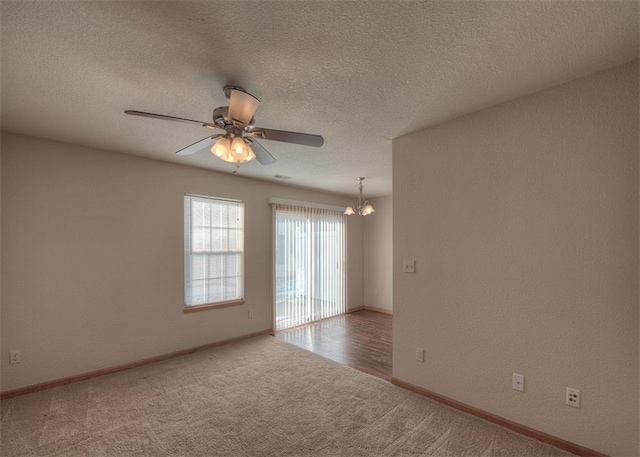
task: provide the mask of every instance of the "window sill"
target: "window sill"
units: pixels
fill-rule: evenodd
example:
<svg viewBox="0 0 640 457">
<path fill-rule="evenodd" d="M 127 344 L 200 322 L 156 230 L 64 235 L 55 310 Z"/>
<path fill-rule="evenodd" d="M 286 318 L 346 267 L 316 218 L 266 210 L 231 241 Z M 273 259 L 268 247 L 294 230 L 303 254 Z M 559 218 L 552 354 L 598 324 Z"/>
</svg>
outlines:
<svg viewBox="0 0 640 457">
<path fill-rule="evenodd" d="M 221 308 L 234 306 L 246 304 L 244 299 L 239 299 L 241 300 L 236 300 L 206 304 L 190 306 L 185 306 L 183 310 L 185 313 L 189 313 L 203 311 L 211 309 Z"/>
</svg>

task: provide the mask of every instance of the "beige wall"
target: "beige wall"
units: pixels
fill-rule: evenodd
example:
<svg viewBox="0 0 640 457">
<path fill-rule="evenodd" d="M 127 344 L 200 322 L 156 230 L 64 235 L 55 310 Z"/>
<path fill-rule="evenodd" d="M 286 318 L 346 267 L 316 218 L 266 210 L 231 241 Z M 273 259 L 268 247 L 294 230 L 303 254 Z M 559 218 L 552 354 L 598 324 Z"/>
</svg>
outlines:
<svg viewBox="0 0 640 457">
<path fill-rule="evenodd" d="M 2 209 L 2 199 L 1 195 L 2 183 L 2 169 L 1 165 L 2 159 L 2 153 L 1 140 L 0 142 L 0 333 L 2 328 L 2 289 L 1 285 L 2 281 L 1 267 L 2 251 L 2 245 L 1 241 L 2 237 Z M 2 384 L 2 374 L 3 368 L 0 360 L 0 392 L 3 391 Z M 4 349 L 2 343 L 1 332 L 0 335 L 0 359 L 4 353 Z"/>
<path fill-rule="evenodd" d="M 2 365 L 2 389 L 7 390 L 150 357 L 271 328 L 271 209 L 267 203 L 269 196 L 344 206 L 349 197 L 303 190 L 226 174 L 17 135 L 2 134 Z M 245 305 L 187 314 L 183 313 L 183 193 L 242 199 L 246 202 L 245 269 Z M 349 307 L 363 305 L 363 231 L 361 218 L 348 218 Z M 21 349 L 22 364 L 8 365 L 9 349 Z M 248 319 L 248 308 L 254 308 L 255 318 Z"/>
<path fill-rule="evenodd" d="M 394 377 L 583 446 L 614 455 L 639 455 L 638 438 L 638 254 L 639 250 L 638 225 L 638 64 L 629 64 L 393 140 L 394 344 Z M 579 410 L 564 405 L 566 386 L 582 390 L 582 405 Z M 511 375 L 515 372 L 525 375 L 525 393 L 511 390 Z M 401 259 L 416 259 L 416 274 L 401 274 Z M 425 363 L 414 361 L 415 347 L 425 348 Z"/>
<path fill-rule="evenodd" d="M 393 307 L 392 284 L 392 257 L 393 253 L 392 234 L 392 196 L 369 199 L 376 212 L 364 218 L 365 246 L 365 275 L 364 302 L 366 307 L 391 311 Z"/>
</svg>

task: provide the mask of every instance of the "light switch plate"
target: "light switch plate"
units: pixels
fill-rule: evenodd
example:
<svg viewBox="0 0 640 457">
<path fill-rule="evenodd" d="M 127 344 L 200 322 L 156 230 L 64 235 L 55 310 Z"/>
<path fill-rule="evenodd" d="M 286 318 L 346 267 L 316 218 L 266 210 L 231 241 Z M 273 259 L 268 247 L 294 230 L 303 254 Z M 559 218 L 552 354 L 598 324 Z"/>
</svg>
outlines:
<svg viewBox="0 0 640 457">
<path fill-rule="evenodd" d="M 403 263 L 403 272 L 406 273 L 415 273 L 415 260 L 404 260 Z"/>
</svg>

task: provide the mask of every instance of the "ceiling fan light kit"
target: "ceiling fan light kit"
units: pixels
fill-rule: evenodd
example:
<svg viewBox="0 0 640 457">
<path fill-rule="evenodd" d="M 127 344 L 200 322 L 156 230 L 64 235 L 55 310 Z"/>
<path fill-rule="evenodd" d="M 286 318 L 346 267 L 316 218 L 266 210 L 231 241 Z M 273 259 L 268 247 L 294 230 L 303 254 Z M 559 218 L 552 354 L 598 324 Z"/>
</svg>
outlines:
<svg viewBox="0 0 640 457">
<path fill-rule="evenodd" d="M 125 111 L 126 114 L 164 120 L 194 124 L 216 130 L 223 130 L 224 133 L 211 135 L 176 152 L 180 155 L 190 155 L 210 146 L 212 154 L 224 161 L 237 164 L 248 162 L 255 159 L 263 165 L 273 164 L 276 160 L 256 139 L 263 139 L 316 147 L 322 146 L 324 142 L 322 136 L 256 127 L 254 115 L 260 102 L 257 98 L 236 86 L 224 86 L 224 92 L 229 101 L 229 106 L 218 107 L 213 112 L 213 123 L 132 110 Z"/>
<path fill-rule="evenodd" d="M 375 212 L 375 210 L 371 204 L 363 196 L 363 185 L 364 177 L 359 177 L 358 180 L 359 195 L 355 205 L 351 202 L 346 208 L 343 215 L 352 215 L 357 214 L 362 216 L 366 216 L 371 214 Z"/>
<path fill-rule="evenodd" d="M 224 135 L 218 139 L 211 149 L 212 153 L 219 158 L 224 161 L 232 163 L 242 163 L 247 162 L 256 158 L 256 155 L 249 145 L 239 136 L 235 136 L 232 141 L 229 135 Z"/>
</svg>

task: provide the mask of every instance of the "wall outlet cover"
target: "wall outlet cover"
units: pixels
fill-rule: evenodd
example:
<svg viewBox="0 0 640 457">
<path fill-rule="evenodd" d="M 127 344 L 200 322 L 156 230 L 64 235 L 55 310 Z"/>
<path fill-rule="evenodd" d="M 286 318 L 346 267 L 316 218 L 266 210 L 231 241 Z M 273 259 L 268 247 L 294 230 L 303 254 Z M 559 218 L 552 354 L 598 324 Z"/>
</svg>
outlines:
<svg viewBox="0 0 640 457">
<path fill-rule="evenodd" d="M 512 388 L 515 390 L 522 392 L 524 391 L 524 376 L 520 374 L 517 373 L 513 373 L 512 378 Z"/>
<path fill-rule="evenodd" d="M 10 364 L 16 364 L 21 363 L 21 355 L 20 350 L 13 350 L 11 351 L 10 352 Z"/>
<path fill-rule="evenodd" d="M 579 408 L 580 406 L 580 390 L 567 387 L 566 391 L 566 395 L 565 404 L 572 407 Z"/>
</svg>

